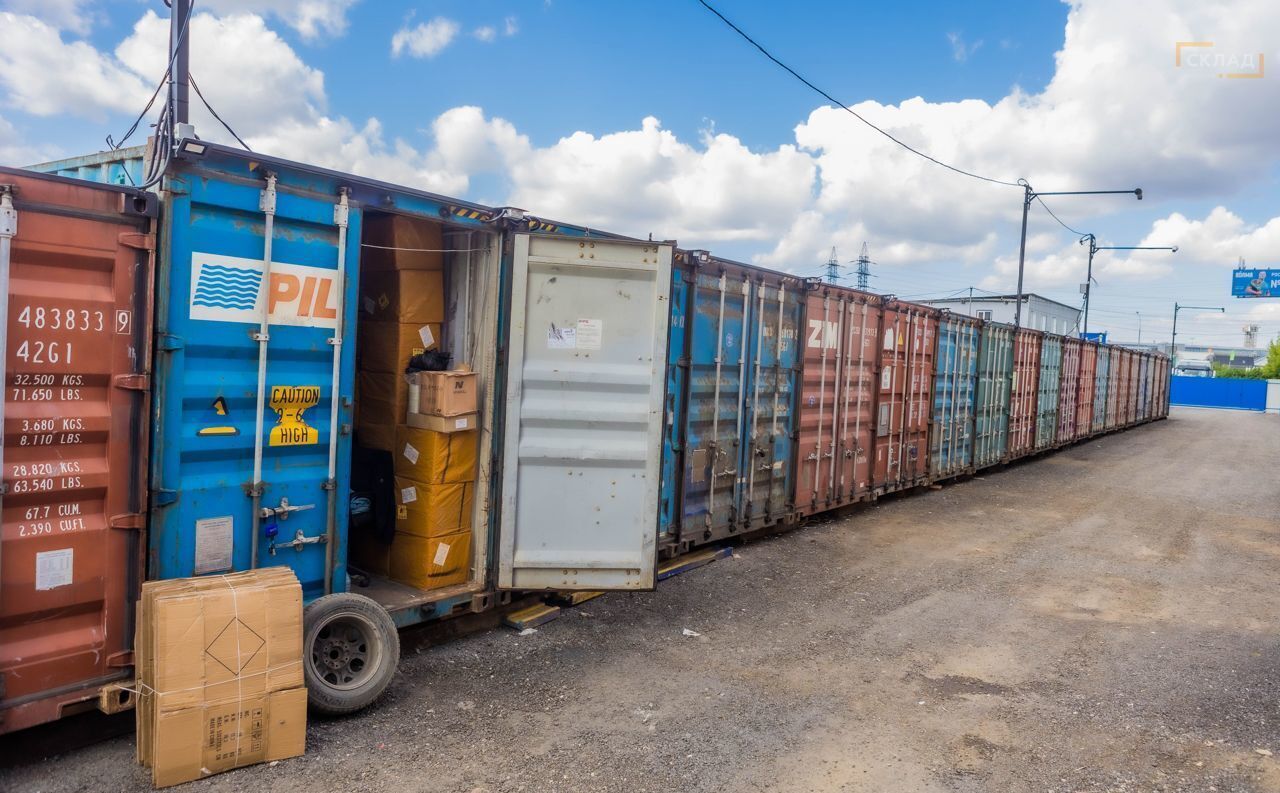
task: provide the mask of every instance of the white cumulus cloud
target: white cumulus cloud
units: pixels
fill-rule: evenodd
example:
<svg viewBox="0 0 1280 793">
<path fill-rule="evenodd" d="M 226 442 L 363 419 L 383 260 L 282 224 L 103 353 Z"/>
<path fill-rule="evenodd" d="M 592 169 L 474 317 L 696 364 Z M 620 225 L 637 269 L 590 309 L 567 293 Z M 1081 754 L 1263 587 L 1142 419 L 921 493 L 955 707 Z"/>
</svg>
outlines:
<svg viewBox="0 0 1280 793">
<path fill-rule="evenodd" d="M 347 13 L 360 0 L 200 0 L 199 8 L 221 13 L 250 13 L 273 17 L 295 29 L 304 39 L 312 40 L 327 36 L 336 37 L 344 34 L 348 25 Z"/>
<path fill-rule="evenodd" d="M 413 27 L 402 27 L 392 36 L 391 49 L 393 56 L 398 57 L 406 53 L 413 57 L 424 58 L 433 57 L 448 47 L 458 34 L 460 27 L 456 21 L 442 17 L 438 17 Z"/>
</svg>

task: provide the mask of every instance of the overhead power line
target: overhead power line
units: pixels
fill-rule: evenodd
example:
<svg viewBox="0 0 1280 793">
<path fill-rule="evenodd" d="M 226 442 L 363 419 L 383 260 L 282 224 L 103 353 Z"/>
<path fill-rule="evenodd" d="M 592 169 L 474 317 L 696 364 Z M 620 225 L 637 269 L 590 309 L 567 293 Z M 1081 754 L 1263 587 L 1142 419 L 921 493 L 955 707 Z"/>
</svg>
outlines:
<svg viewBox="0 0 1280 793">
<path fill-rule="evenodd" d="M 705 0 L 697 0 L 700 4 L 770 60 L 812 90 L 850 114 L 864 124 L 904 149 L 935 164 L 961 175 L 987 182 L 1006 186 L 1022 188 L 1015 182 L 992 178 L 958 168 L 913 147 L 871 122 L 842 102 L 804 77 L 794 69 L 779 59 Z"/>
<path fill-rule="evenodd" d="M 1086 236 L 1086 234 L 1075 229 L 1065 223 L 1052 211 L 1039 195 L 1036 195 L 1036 199 L 1056 222 L 1065 229 L 1080 237 Z"/>
<path fill-rule="evenodd" d="M 201 91 L 194 77 L 194 73 L 190 73 L 189 78 L 190 85 L 195 91 L 199 99 L 209 112 L 240 144 L 247 151 L 252 153 L 252 149 L 248 145 L 222 117 L 214 110 Z"/>
</svg>

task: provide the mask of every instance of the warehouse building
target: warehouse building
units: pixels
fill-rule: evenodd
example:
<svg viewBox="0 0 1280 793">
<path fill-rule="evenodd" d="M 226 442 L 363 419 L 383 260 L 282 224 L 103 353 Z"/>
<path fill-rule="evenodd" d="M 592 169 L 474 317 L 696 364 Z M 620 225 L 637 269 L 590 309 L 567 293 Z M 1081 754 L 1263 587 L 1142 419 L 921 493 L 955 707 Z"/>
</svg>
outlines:
<svg viewBox="0 0 1280 793">
<path fill-rule="evenodd" d="M 1061 334 L 1071 334 L 1078 329 L 1081 311 L 1077 308 L 1031 293 L 1022 295 L 1023 308 L 1020 324 L 1025 327 Z M 1018 300 L 1016 295 L 967 296 L 945 299 L 920 301 L 928 305 L 984 320 L 1013 324 Z"/>
</svg>

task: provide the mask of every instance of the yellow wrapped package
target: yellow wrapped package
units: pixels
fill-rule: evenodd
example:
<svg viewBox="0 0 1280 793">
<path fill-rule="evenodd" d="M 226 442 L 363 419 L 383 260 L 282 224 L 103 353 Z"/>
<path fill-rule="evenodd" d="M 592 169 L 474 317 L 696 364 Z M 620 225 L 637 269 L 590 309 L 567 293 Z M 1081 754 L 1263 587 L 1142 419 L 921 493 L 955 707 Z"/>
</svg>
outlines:
<svg viewBox="0 0 1280 793">
<path fill-rule="evenodd" d="M 473 487 L 471 483 L 428 484 L 396 476 L 395 481 L 396 515 L 395 527 L 397 532 L 422 537 L 435 537 L 465 529 L 471 529 Z"/>
<path fill-rule="evenodd" d="M 465 583 L 469 577 L 471 531 L 463 531 L 427 539 L 413 535 L 397 533 L 392 548 L 392 579 L 420 589 L 433 589 Z"/>
<path fill-rule="evenodd" d="M 394 472 L 396 476 L 428 484 L 457 483 L 473 483 L 476 475 L 478 433 L 474 431 L 444 433 L 402 425 L 396 428 L 396 439 L 394 451 Z"/>
</svg>

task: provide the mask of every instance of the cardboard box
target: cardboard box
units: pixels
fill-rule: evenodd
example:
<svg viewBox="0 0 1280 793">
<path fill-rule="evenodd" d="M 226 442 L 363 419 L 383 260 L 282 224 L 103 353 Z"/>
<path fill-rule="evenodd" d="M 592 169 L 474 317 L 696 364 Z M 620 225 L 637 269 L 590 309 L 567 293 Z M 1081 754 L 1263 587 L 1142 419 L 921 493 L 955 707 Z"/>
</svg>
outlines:
<svg viewBox="0 0 1280 793">
<path fill-rule="evenodd" d="M 395 499 L 396 503 L 395 526 L 396 532 L 421 537 L 436 537 L 465 529 L 471 529 L 474 487 L 472 483 L 427 484 L 397 476 L 395 480 Z"/>
<path fill-rule="evenodd" d="M 357 346 L 359 367 L 361 371 L 391 373 L 403 373 L 412 357 L 439 346 L 443 326 L 438 323 L 407 323 L 364 321 L 359 324 Z"/>
<path fill-rule="evenodd" d="M 367 272 L 361 276 L 359 305 L 361 318 L 383 321 L 423 324 L 444 322 L 444 296 L 443 273 L 437 270 L 391 270 L 380 272 Z"/>
<path fill-rule="evenodd" d="M 420 589 L 427 590 L 466 583 L 469 578 L 471 551 L 471 534 L 469 530 L 431 538 L 397 533 L 393 544 L 392 579 Z"/>
<path fill-rule="evenodd" d="M 139 761 L 152 768 L 153 783 L 160 788 L 238 767 L 302 754 L 305 748 L 306 696 L 302 674 L 302 592 L 290 568 L 271 567 L 245 573 L 145 583 L 138 605 L 135 669 L 141 692 L 136 710 Z"/>
<path fill-rule="evenodd" d="M 476 478 L 478 433 L 473 431 L 444 433 L 400 424 L 397 428 L 394 458 L 394 472 L 396 476 L 429 484 L 456 483 L 472 483 Z"/>
<path fill-rule="evenodd" d="M 410 427 L 418 429 L 430 430 L 441 433 L 448 433 L 465 432 L 477 429 L 479 425 L 477 413 L 471 413 L 458 416 L 438 416 L 419 413 L 409 412 L 406 419 L 406 424 Z"/>
<path fill-rule="evenodd" d="M 478 412 L 478 388 L 477 373 L 468 371 L 455 371 L 427 372 L 414 372 L 410 376 L 420 389 L 418 413 L 442 416 L 454 416 Z"/>
<path fill-rule="evenodd" d="M 361 269 L 366 273 L 372 270 L 439 270 L 443 268 L 443 255 L 440 251 L 444 248 L 441 225 L 435 222 L 406 216 L 367 214 L 364 219 L 364 229 L 362 241 L 365 245 L 381 247 L 363 247 L 361 253 Z M 391 248 L 418 250 L 387 250 Z"/>
<path fill-rule="evenodd" d="M 357 433 L 359 442 L 366 447 L 388 451 L 394 451 L 396 425 L 404 423 L 404 418 L 407 414 L 408 396 L 408 383 L 405 375 L 396 373 L 361 372 L 357 378 L 360 403 Z"/>
</svg>

